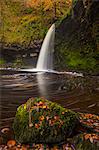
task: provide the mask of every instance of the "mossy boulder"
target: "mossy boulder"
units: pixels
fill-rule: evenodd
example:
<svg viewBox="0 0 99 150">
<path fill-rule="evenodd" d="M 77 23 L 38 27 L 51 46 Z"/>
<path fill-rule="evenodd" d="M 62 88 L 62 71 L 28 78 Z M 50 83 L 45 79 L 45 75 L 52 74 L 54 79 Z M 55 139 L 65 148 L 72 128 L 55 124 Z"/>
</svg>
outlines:
<svg viewBox="0 0 99 150">
<path fill-rule="evenodd" d="M 71 137 L 70 136 L 73 132 L 75 130 L 76 126 L 79 122 L 78 115 L 74 112 L 68 109 L 66 109 L 55 103 L 54 103 L 42 98 L 31 98 L 24 104 L 18 107 L 14 121 L 13 126 L 14 131 L 16 140 L 21 143 L 58 143 L 66 140 L 67 137 Z"/>
</svg>

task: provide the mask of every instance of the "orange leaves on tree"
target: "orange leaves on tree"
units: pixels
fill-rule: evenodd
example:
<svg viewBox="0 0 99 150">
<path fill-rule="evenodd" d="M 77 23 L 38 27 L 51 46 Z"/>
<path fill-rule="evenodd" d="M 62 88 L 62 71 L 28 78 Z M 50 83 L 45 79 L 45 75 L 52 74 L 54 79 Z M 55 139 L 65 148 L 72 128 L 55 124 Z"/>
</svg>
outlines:
<svg viewBox="0 0 99 150">
<path fill-rule="evenodd" d="M 43 8 L 42 9 L 44 10 L 42 11 L 46 11 L 45 12 L 49 10 L 52 11 L 53 9 L 57 9 L 57 11 L 62 11 L 62 9 L 60 8 L 67 7 L 65 6 L 70 7 L 71 6 L 72 0 L 66 0 L 68 1 L 60 0 L 27 0 L 26 5 L 27 7 L 31 7 L 37 9 Z"/>
<path fill-rule="evenodd" d="M 35 8 L 39 6 L 40 4 L 40 0 L 28 0 L 26 3 L 27 6 L 30 7 L 34 7 Z"/>
<path fill-rule="evenodd" d="M 44 3 L 44 10 L 46 11 L 47 10 L 51 10 L 53 8 L 53 4 L 54 0 L 45 0 Z"/>
</svg>

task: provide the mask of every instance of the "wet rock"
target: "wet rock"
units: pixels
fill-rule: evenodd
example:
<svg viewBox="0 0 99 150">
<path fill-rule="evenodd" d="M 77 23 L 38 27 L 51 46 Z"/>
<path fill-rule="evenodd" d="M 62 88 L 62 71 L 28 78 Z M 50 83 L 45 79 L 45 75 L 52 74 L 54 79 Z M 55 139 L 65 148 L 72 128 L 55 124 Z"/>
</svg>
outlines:
<svg viewBox="0 0 99 150">
<path fill-rule="evenodd" d="M 16 140 L 21 143 L 56 143 L 67 140 L 65 139 L 70 136 L 76 127 L 76 125 L 79 123 L 78 119 L 78 115 L 74 112 L 70 110 L 66 109 L 55 103 L 49 101 L 42 98 L 34 98 L 36 99 L 31 98 L 24 104 L 19 107 L 16 113 L 13 126 L 14 131 Z"/>
<path fill-rule="evenodd" d="M 61 85 L 58 89 L 59 90 L 67 90 L 67 87 L 65 85 Z"/>
<path fill-rule="evenodd" d="M 96 88 L 95 91 L 98 92 L 99 92 L 99 88 Z"/>
<path fill-rule="evenodd" d="M 8 140 L 13 139 L 14 135 L 13 136 L 13 131 L 9 128 L 3 128 L 0 132 L 2 133 L 0 133 L 3 140 L 3 142 L 1 143 L 5 144 Z"/>
<path fill-rule="evenodd" d="M 8 128 L 4 128 L 0 131 L 4 134 L 5 134 L 9 132 L 11 130 Z"/>
</svg>

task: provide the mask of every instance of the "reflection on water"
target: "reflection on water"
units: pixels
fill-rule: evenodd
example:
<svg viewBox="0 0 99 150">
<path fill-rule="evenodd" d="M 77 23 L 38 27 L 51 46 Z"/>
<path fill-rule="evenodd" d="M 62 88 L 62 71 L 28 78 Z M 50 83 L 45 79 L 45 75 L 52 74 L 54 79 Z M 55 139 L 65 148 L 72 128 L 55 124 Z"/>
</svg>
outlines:
<svg viewBox="0 0 99 150">
<path fill-rule="evenodd" d="M 47 86 L 46 82 L 46 78 L 44 78 L 44 74 L 37 74 L 36 76 L 39 90 L 40 93 L 39 94 L 43 97 L 49 98 L 48 95 Z"/>
<path fill-rule="evenodd" d="M 0 127 L 9 126 L 15 115 L 15 114 L 17 107 L 23 103 L 25 103 L 28 98 L 33 97 L 37 97 L 39 96 L 44 97 L 50 100 L 58 103 L 65 107 L 69 108 L 75 111 L 86 112 L 98 114 L 99 106 L 99 96 L 98 89 L 99 91 L 97 80 L 98 82 L 98 77 L 74 77 L 69 75 L 69 76 L 65 74 L 59 75 L 48 73 L 43 74 L 29 73 L 23 73 L 19 74 L 11 71 L 9 75 L 8 72 L 2 72 L 1 79 L 0 87 L 1 91 L 0 110 L 0 115 L 1 113 L 0 120 Z"/>
</svg>

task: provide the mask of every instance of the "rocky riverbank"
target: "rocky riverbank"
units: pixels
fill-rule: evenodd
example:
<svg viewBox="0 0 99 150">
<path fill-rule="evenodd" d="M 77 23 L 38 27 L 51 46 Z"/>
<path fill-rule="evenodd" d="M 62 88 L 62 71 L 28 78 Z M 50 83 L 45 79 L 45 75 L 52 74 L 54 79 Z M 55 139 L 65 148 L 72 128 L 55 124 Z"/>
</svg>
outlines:
<svg viewBox="0 0 99 150">
<path fill-rule="evenodd" d="M 38 149 L 45 150 L 67 150 L 65 149 L 74 150 L 88 150 L 86 149 L 94 150 L 98 150 L 99 142 L 99 137 L 98 135 L 99 131 L 98 127 L 99 123 L 99 116 L 92 114 L 80 113 L 76 113 L 70 110 L 66 109 L 55 103 L 48 101 L 43 98 L 30 98 L 25 104 L 21 105 L 18 109 L 15 117 L 13 127 L 14 131 L 14 133 L 12 129 L 6 128 L 1 129 L 0 134 L 0 149 L 3 150 L 36 150 L 34 149 L 40 150 Z M 15 137 L 14 139 L 14 135 L 15 133 Z"/>
</svg>

